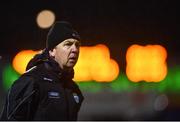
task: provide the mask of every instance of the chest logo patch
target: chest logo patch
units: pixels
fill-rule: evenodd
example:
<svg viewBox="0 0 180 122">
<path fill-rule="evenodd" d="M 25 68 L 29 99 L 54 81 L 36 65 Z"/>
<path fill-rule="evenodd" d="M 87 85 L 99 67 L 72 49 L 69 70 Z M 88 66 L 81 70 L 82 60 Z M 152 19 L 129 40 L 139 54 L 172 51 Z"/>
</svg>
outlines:
<svg viewBox="0 0 180 122">
<path fill-rule="evenodd" d="M 49 93 L 48 91 L 48 97 L 51 98 L 60 98 L 60 96 L 59 92 L 54 91 L 50 91 Z"/>
<path fill-rule="evenodd" d="M 77 93 L 73 93 L 73 96 L 76 103 L 79 103 L 79 95 L 78 97 Z"/>
</svg>

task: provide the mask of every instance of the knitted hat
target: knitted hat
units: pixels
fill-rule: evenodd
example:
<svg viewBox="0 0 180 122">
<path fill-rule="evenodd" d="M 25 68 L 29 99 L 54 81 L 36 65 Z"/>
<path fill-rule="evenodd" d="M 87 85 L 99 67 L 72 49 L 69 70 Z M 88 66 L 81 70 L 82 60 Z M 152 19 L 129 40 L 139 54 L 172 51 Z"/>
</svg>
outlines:
<svg viewBox="0 0 180 122">
<path fill-rule="evenodd" d="M 59 21 L 55 23 L 51 28 L 48 33 L 46 43 L 46 48 L 49 50 L 53 49 L 55 46 L 67 39 L 71 38 L 75 39 L 80 40 L 80 37 L 78 33 L 73 29 L 71 24 L 65 21 Z"/>
</svg>

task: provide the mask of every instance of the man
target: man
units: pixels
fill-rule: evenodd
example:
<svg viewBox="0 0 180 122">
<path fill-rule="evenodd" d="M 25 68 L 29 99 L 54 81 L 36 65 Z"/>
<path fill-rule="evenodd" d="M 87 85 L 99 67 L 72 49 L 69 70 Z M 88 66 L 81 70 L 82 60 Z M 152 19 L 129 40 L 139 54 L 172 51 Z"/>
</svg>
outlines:
<svg viewBox="0 0 180 122">
<path fill-rule="evenodd" d="M 76 31 L 72 27 L 70 23 L 64 21 L 60 21 L 55 23 L 50 30 L 47 37 L 46 44 L 46 48 L 41 54 L 37 54 L 28 64 L 26 71 L 19 79 L 14 82 L 8 93 L 1 117 L 1 120 L 77 120 L 78 112 L 80 108 L 83 98 L 82 94 L 75 82 L 72 79 L 74 75 L 74 71 L 73 68 L 77 61 L 78 60 L 80 44 L 80 37 Z"/>
</svg>

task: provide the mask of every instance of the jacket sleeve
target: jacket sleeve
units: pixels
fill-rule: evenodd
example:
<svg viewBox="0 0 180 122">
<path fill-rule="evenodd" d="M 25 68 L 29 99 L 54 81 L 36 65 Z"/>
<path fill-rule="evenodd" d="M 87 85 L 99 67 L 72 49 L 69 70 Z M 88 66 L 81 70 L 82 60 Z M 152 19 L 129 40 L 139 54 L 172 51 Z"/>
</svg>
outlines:
<svg viewBox="0 0 180 122">
<path fill-rule="evenodd" d="M 0 120 L 32 120 L 33 114 L 35 110 L 37 103 L 35 103 L 35 100 L 37 91 L 34 86 L 34 81 L 33 77 L 27 76 L 21 76 L 19 79 L 14 82 L 11 88 L 10 88 L 6 97 L 6 100 L 4 105 L 3 108 Z"/>
<path fill-rule="evenodd" d="M 5 104 L 2 109 L 1 115 L 0 116 L 0 120 L 7 120 L 6 113 L 7 115 L 7 111 L 6 107 L 7 109 L 6 105 L 7 107 L 7 103 L 6 101 Z M 7 101 L 7 97 L 6 100 Z"/>
</svg>

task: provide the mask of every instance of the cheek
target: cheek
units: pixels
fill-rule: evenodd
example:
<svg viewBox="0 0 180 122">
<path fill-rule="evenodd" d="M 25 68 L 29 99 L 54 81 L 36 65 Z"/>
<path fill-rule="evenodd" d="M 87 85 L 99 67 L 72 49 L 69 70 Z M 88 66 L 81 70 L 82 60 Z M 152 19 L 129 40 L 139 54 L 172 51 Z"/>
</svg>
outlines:
<svg viewBox="0 0 180 122">
<path fill-rule="evenodd" d="M 56 58 L 61 62 L 62 62 L 67 60 L 67 55 L 66 51 L 60 50 L 60 51 L 56 53 Z"/>
<path fill-rule="evenodd" d="M 62 53 L 57 53 L 56 58 L 57 59 L 60 61 L 64 58 L 63 57 Z"/>
</svg>

